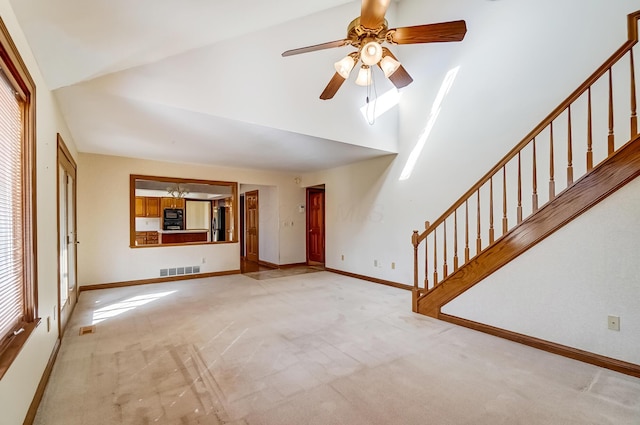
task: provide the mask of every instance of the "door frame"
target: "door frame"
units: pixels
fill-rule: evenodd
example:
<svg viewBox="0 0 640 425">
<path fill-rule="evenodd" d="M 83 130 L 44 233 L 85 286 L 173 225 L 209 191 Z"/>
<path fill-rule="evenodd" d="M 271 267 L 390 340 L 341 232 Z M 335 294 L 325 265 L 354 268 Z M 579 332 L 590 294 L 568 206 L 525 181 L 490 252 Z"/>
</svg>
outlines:
<svg viewBox="0 0 640 425">
<path fill-rule="evenodd" d="M 326 262 L 326 250 L 325 246 L 326 232 L 326 193 L 324 185 L 319 185 L 306 188 L 306 194 L 305 198 L 306 202 L 306 224 L 305 228 L 306 252 L 306 261 L 307 265 L 320 265 L 324 266 Z M 310 260 L 310 231 L 311 233 L 310 224 L 310 216 L 311 212 L 310 203 L 310 193 L 323 193 L 323 199 L 322 222 L 323 223 L 322 236 L 323 258 L 325 262 L 319 262 Z"/>
<path fill-rule="evenodd" d="M 77 243 L 78 245 L 77 230 L 77 165 L 60 134 L 58 132 L 57 137 L 57 155 L 56 178 L 56 203 L 57 207 L 56 211 L 57 221 L 57 294 L 57 308 L 58 336 L 62 337 L 68 321 L 62 326 L 62 311 L 64 306 L 61 303 L 61 281 L 60 277 L 61 269 L 61 264 L 60 259 L 61 253 L 60 249 L 61 233 L 60 222 L 61 218 L 60 213 L 60 165 L 64 168 L 66 172 L 70 174 L 74 181 L 71 197 L 73 205 L 73 211 L 74 243 L 76 248 L 73 251 L 74 258 L 73 259 L 73 277 L 74 275 L 73 290 L 69 295 L 69 299 L 66 301 L 71 303 L 70 310 L 68 314 L 69 319 L 78 300 L 77 257 Z"/>
<path fill-rule="evenodd" d="M 249 243 L 249 239 L 246 234 L 250 230 L 247 222 L 249 204 L 248 200 L 249 196 L 255 196 L 256 202 L 256 221 L 255 225 L 256 233 L 256 259 L 255 263 L 259 264 L 260 261 L 259 252 L 259 190 L 252 190 L 244 193 L 245 197 L 245 210 L 244 208 L 245 224 L 244 228 L 245 234 L 245 257 L 249 262 L 249 251 L 246 245 Z"/>
<path fill-rule="evenodd" d="M 243 193 L 239 195 L 239 202 L 240 218 L 239 222 L 240 230 L 240 254 L 241 260 L 246 259 L 245 235 L 245 194 Z"/>
</svg>

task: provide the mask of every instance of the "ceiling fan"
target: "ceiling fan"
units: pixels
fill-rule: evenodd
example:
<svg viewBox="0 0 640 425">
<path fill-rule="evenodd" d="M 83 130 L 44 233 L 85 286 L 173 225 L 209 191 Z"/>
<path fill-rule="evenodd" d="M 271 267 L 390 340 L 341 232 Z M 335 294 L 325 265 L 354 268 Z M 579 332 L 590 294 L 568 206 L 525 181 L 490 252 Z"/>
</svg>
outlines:
<svg viewBox="0 0 640 425">
<path fill-rule="evenodd" d="M 378 65 L 385 75 L 398 89 L 409 85 L 413 80 L 404 68 L 388 48 L 381 46 L 385 42 L 392 44 L 409 44 L 459 41 L 463 40 L 466 33 L 466 24 L 464 20 L 389 29 L 385 14 L 391 0 L 362 0 L 361 15 L 350 23 L 347 30 L 347 37 L 344 39 L 286 51 L 281 55 L 285 57 L 320 50 L 350 45 L 358 49 L 341 60 L 335 63 L 336 72 L 320 96 L 320 99 L 327 100 L 333 98 L 337 91 L 348 77 L 358 61 L 363 61 L 355 83 L 364 86 L 371 84 L 371 66 Z"/>
</svg>

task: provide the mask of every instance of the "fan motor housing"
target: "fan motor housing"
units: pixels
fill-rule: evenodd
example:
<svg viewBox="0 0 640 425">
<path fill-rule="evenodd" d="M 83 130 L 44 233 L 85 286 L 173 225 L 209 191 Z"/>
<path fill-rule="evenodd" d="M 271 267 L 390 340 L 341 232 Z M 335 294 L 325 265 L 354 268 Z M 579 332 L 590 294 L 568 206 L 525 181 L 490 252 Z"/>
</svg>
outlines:
<svg viewBox="0 0 640 425">
<path fill-rule="evenodd" d="M 360 23 L 360 17 L 356 17 L 349 25 L 347 31 L 347 39 L 351 40 L 352 46 L 360 47 L 364 39 L 374 39 L 379 42 L 385 41 L 386 33 L 388 30 L 388 23 L 386 19 L 380 27 L 373 29 L 364 27 Z"/>
</svg>

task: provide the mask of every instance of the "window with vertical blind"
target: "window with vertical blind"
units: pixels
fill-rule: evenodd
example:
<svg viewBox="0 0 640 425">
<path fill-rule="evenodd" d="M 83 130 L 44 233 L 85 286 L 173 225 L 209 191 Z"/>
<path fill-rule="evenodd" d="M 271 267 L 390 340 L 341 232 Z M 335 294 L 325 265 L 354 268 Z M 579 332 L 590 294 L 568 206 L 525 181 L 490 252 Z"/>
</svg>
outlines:
<svg viewBox="0 0 640 425">
<path fill-rule="evenodd" d="M 35 263 L 35 188 L 34 165 L 35 106 L 34 102 L 35 86 L 4 24 L 0 18 L 0 379 L 8 369 L 38 322 L 36 311 L 37 294 Z"/>
</svg>

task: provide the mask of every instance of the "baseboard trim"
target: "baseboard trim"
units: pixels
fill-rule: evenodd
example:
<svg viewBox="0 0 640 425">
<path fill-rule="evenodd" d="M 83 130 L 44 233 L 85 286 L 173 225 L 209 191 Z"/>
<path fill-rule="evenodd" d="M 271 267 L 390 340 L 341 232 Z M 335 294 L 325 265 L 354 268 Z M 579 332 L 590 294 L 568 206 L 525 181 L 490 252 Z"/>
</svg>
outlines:
<svg viewBox="0 0 640 425">
<path fill-rule="evenodd" d="M 325 268 L 325 270 L 334 273 L 346 276 L 363 280 L 388 286 L 396 287 L 397 288 L 411 291 L 413 288 L 413 286 L 395 282 L 376 278 L 357 274 L 335 269 L 329 268 Z"/>
<path fill-rule="evenodd" d="M 56 360 L 61 344 L 61 339 L 57 338 L 53 349 L 47 364 L 45 368 L 35 393 L 24 420 L 23 425 L 32 425 L 35 419 L 35 417 L 46 388 L 48 384 L 52 370 Z"/>
<path fill-rule="evenodd" d="M 241 270 L 231 270 L 227 271 L 203 273 L 155 278 L 131 281 L 127 281 L 99 284 L 79 286 L 79 290 L 80 292 L 92 290 L 114 288 L 133 286 L 149 284 L 162 283 L 183 280 L 187 280 L 214 277 L 224 276 L 240 274 Z"/>
<path fill-rule="evenodd" d="M 467 319 L 440 313 L 438 319 L 454 324 L 509 340 L 526 345 L 555 354 L 559 355 L 632 376 L 640 378 L 640 365 L 634 364 L 578 349 L 511 331 L 472 321 Z"/>
<path fill-rule="evenodd" d="M 283 269 L 293 268 L 298 267 L 302 267 L 307 266 L 307 263 L 303 262 L 301 263 L 297 263 L 283 264 L 278 266 L 278 268 Z"/>
<path fill-rule="evenodd" d="M 262 266 L 267 267 L 274 269 L 276 269 L 280 268 L 280 266 L 274 263 L 267 262 L 259 259 L 258 264 Z"/>
</svg>

